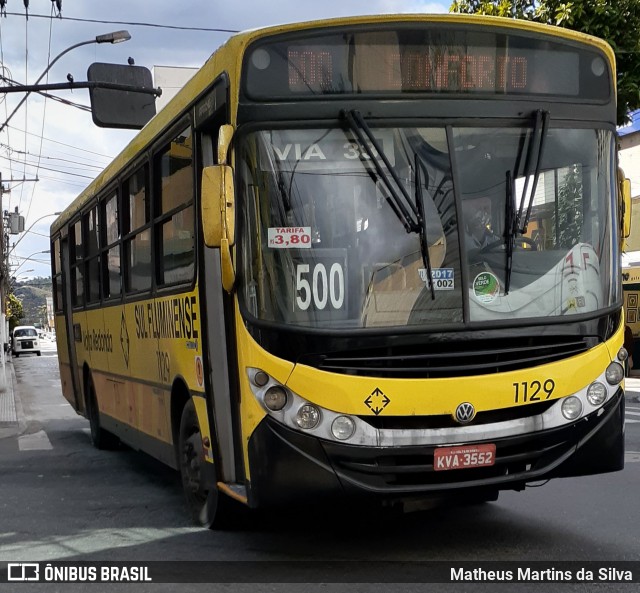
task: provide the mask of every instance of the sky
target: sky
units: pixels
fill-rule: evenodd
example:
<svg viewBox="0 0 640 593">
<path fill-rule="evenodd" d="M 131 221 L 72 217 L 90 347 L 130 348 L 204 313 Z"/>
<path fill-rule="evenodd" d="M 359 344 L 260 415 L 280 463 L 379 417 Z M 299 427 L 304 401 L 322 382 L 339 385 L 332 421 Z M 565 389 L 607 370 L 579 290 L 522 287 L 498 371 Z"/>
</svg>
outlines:
<svg viewBox="0 0 640 593">
<path fill-rule="evenodd" d="M 136 64 L 151 69 L 155 66 L 199 67 L 232 33 L 197 29 L 219 29 L 235 31 L 281 23 L 353 15 L 391 13 L 447 13 L 451 1 L 419 0 L 325 0 L 318 2 L 295 0 L 236 0 L 229 2 L 206 0 L 111 0 L 104 2 L 81 0 L 62 0 L 62 18 L 58 18 L 53 0 L 29 0 L 28 16 L 23 0 L 5 0 L 6 16 L 0 17 L 0 75 L 22 84 L 34 84 L 56 57 L 71 45 L 93 39 L 97 35 L 125 29 L 132 35 L 129 41 L 117 44 L 90 44 L 73 49 L 54 64 L 41 82 L 64 83 L 70 73 L 76 81 L 85 81 L 88 66 L 94 62 L 126 63 L 131 56 Z M 48 234 L 50 225 L 55 219 L 54 213 L 64 210 L 104 167 L 126 146 L 136 132 L 99 128 L 94 125 L 89 111 L 31 94 L 0 134 L 0 172 L 6 192 L 2 194 L 2 211 L 18 212 L 25 217 L 25 233 L 10 236 L 10 273 L 19 281 L 50 276 L 50 259 Z M 22 93 L 0 93 L 0 127 L 23 97 Z M 84 107 L 89 106 L 89 92 L 83 88 L 72 91 L 57 91 L 50 93 Z"/>
</svg>

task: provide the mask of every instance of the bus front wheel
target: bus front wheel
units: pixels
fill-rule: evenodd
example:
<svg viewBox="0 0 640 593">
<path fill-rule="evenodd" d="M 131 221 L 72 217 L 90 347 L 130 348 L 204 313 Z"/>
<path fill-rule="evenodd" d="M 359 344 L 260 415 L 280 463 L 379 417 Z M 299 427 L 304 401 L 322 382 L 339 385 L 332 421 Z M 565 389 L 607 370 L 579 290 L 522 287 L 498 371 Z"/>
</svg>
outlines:
<svg viewBox="0 0 640 593">
<path fill-rule="evenodd" d="M 236 526 L 244 511 L 243 506 L 219 491 L 216 485 L 217 477 L 214 464 L 210 464 L 205 461 L 201 433 L 194 403 L 190 398 L 185 405 L 182 412 L 178 440 L 178 460 L 187 506 L 194 521 L 197 525 L 214 529 L 227 529 Z M 207 470 L 209 470 L 209 479 L 207 479 Z"/>
</svg>

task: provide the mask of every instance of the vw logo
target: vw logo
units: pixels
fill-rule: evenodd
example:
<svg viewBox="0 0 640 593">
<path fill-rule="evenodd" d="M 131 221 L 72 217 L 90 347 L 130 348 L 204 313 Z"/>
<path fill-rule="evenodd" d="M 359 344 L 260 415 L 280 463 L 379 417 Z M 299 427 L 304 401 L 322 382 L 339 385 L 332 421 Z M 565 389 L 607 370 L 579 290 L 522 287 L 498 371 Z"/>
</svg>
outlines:
<svg viewBox="0 0 640 593">
<path fill-rule="evenodd" d="M 476 412 L 474 406 L 468 402 L 464 402 L 459 405 L 456 409 L 455 414 L 455 419 L 458 423 L 463 424 L 467 424 L 472 421 L 475 416 Z"/>
</svg>

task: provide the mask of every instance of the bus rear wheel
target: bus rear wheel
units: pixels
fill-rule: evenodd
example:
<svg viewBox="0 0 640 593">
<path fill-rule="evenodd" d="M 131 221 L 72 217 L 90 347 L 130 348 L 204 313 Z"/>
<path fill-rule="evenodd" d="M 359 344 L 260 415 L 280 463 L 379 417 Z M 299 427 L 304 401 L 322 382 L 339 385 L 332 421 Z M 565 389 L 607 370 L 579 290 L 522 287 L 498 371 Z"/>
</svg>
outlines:
<svg viewBox="0 0 640 593">
<path fill-rule="evenodd" d="M 178 462 L 187 505 L 189 511 L 195 524 L 212 529 L 227 529 L 237 526 L 245 510 L 240 503 L 236 502 L 219 491 L 217 487 L 217 476 L 214 465 L 205 461 L 201 433 L 194 403 L 191 398 L 184 406 L 181 417 L 178 439 Z M 207 480 L 207 469 L 210 476 Z"/>
</svg>

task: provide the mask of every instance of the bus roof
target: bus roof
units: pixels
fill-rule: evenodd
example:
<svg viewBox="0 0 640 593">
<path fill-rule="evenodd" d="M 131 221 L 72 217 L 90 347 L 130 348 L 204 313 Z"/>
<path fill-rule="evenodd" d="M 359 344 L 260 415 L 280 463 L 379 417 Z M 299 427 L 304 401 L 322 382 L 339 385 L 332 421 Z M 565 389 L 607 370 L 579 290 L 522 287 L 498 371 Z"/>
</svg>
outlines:
<svg viewBox="0 0 640 593">
<path fill-rule="evenodd" d="M 522 20 L 482 15 L 452 14 L 386 14 L 364 16 L 344 17 L 278 25 L 248 30 L 233 35 L 215 51 L 198 71 L 158 114 L 152 119 L 66 209 L 51 225 L 51 235 L 55 234 L 106 185 L 111 182 L 130 161 L 167 129 L 187 108 L 191 106 L 220 74 L 225 71 L 231 74 L 233 80 L 239 80 L 244 51 L 249 44 L 260 38 L 294 31 L 329 27 L 406 22 L 443 23 L 488 26 L 535 32 L 593 46 L 603 52 L 607 57 L 615 75 L 615 56 L 609 44 L 598 38 L 568 29 Z"/>
</svg>

